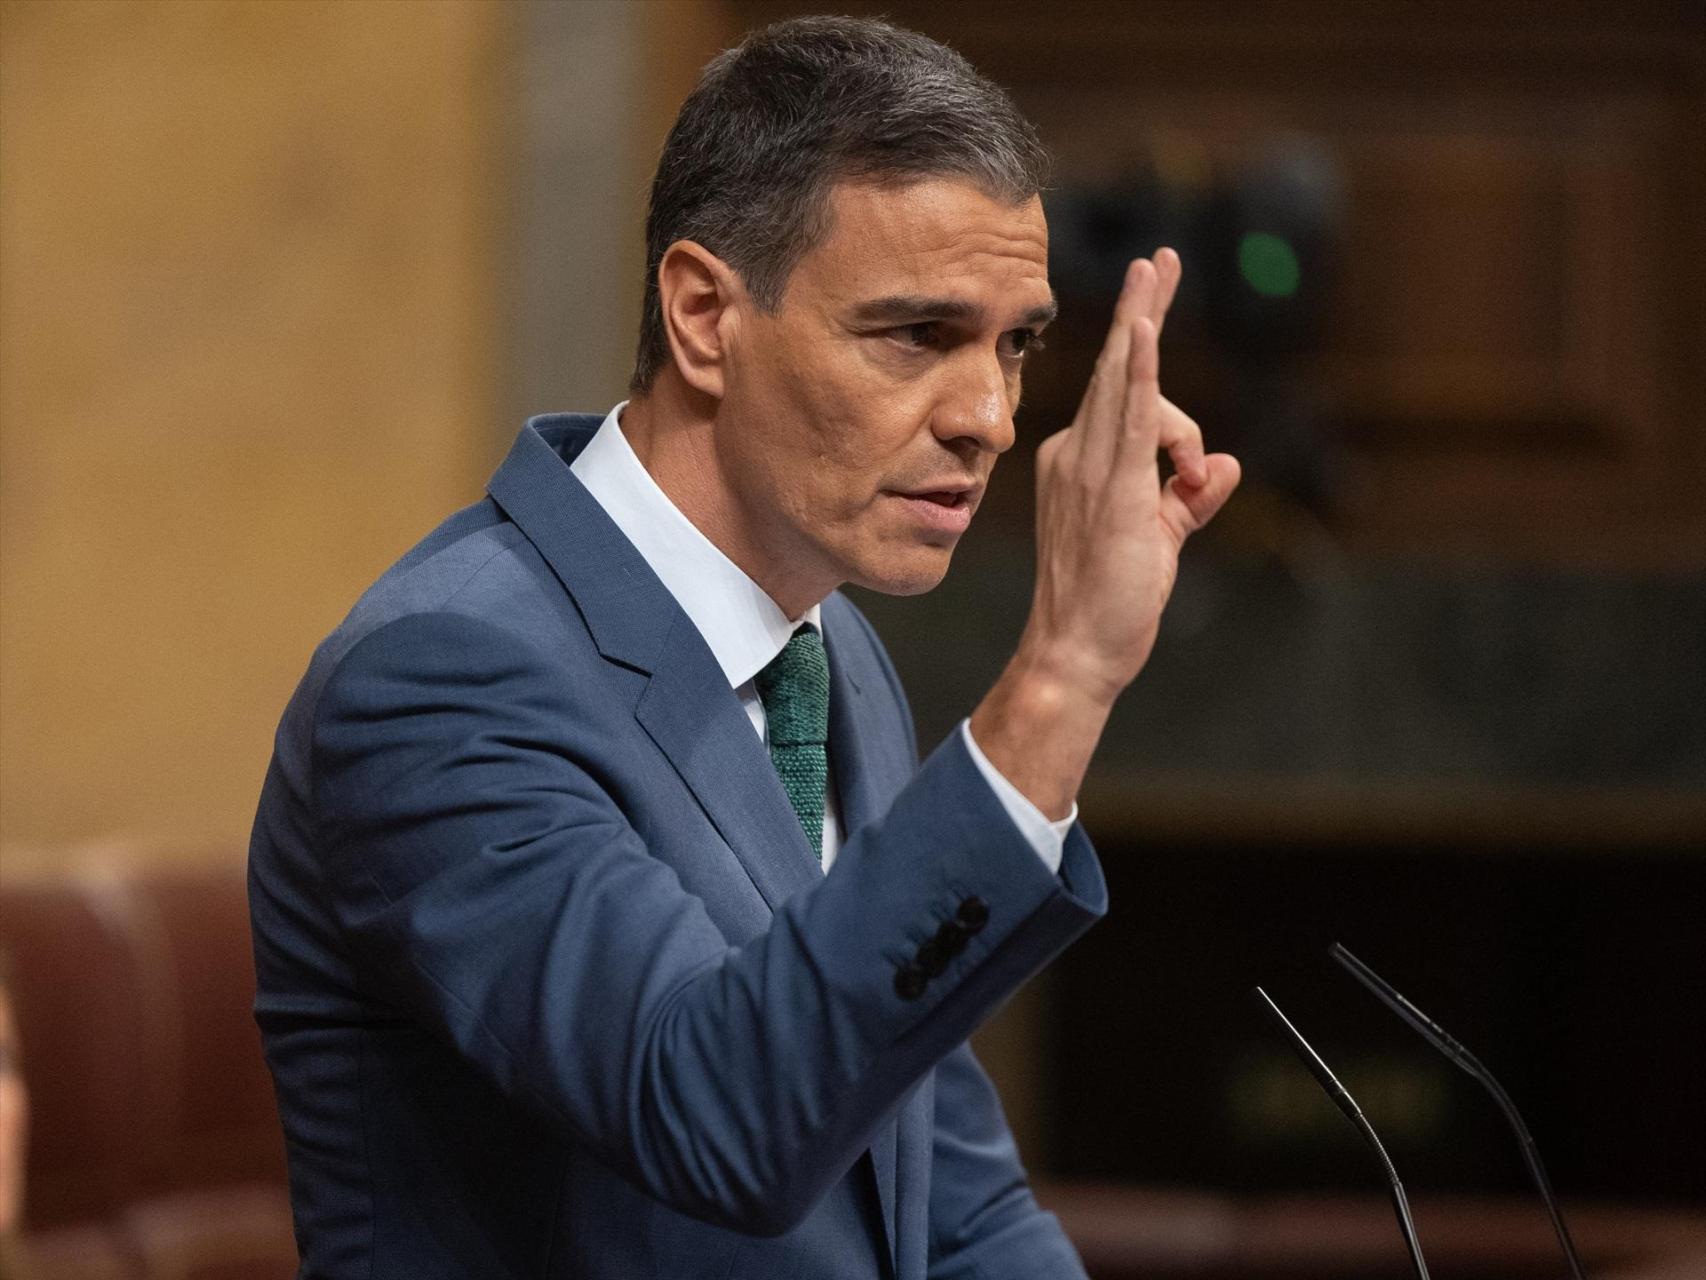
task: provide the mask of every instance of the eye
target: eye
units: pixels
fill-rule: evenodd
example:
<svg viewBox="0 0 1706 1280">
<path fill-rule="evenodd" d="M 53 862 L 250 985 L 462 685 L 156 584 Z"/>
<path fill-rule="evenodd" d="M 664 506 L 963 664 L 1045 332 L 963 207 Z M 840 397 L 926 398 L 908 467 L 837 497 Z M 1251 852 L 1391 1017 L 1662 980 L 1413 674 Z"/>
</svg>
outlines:
<svg viewBox="0 0 1706 1280">
<path fill-rule="evenodd" d="M 1028 353 L 1043 350 L 1044 344 L 1039 332 L 1032 329 L 1015 329 L 1003 335 L 1004 353 L 1015 358 L 1022 357 Z"/>
<path fill-rule="evenodd" d="M 930 349 L 940 344 L 939 326 L 936 322 L 928 321 L 899 326 L 890 331 L 891 336 L 904 346 L 916 349 Z"/>
</svg>

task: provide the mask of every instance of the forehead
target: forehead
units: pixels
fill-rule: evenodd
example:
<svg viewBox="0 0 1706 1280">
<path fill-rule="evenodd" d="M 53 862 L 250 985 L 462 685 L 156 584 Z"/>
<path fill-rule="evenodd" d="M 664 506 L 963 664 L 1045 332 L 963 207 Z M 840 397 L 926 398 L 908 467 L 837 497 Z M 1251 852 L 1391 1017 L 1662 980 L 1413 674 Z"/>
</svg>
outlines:
<svg viewBox="0 0 1706 1280">
<path fill-rule="evenodd" d="M 968 181 L 932 179 L 895 187 L 855 181 L 836 183 L 828 197 L 829 234 L 802 258 L 790 280 L 788 294 L 801 293 L 800 301 L 839 306 L 885 296 L 902 295 L 956 298 L 1002 312 L 1030 310 L 1047 304 L 1051 297 L 1047 279 L 1047 228 L 1040 200 L 1035 196 L 1017 205 L 990 196 Z"/>
</svg>

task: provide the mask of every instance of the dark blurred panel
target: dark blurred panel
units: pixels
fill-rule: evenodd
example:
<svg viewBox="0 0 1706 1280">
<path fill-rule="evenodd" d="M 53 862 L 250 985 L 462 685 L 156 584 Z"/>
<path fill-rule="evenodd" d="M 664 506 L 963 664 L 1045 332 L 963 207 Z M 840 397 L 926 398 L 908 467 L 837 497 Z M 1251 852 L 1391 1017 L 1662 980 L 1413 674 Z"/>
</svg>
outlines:
<svg viewBox="0 0 1706 1280">
<path fill-rule="evenodd" d="M 1475 1052 L 1501 1079 L 1522 1109 L 1558 1187 L 1569 1196 L 1644 1197 L 1687 1205 L 1706 1193 L 1698 1136 L 1706 1129 L 1706 1014 L 1705 867 L 1695 858 L 1631 849 L 1616 858 L 1566 848 L 1539 855 L 1489 849 L 1278 843 L 1268 849 L 1168 840 L 1163 847 L 1128 845 L 1105 850 L 1116 914 L 1062 960 L 1054 1007 L 1063 1067 L 1056 1075 L 1054 1152 L 1059 1171 L 1076 1176 L 1195 1181 L 1247 1190 L 1380 1188 L 1364 1144 L 1252 1009 L 1246 993 L 1259 982 L 1275 997 L 1358 1098 L 1412 1190 L 1524 1193 L 1529 1185 L 1514 1141 L 1487 1094 L 1396 1020 L 1326 959 L 1326 947 L 1343 940 Z"/>
<path fill-rule="evenodd" d="M 1706 577 L 1570 572 L 1509 565 L 1453 566 L 1388 558 L 1258 559 L 1219 548 L 1211 533 L 1190 546 L 1152 661 L 1109 721 L 1095 775 L 1115 788 L 1226 784 L 1266 777 L 1355 804 L 1355 820 L 1377 822 L 1383 794 L 1506 796 L 1519 824 L 1532 793 L 1595 795 L 1641 788 L 1706 835 Z M 1030 578 L 1029 545 L 974 530 L 945 582 L 927 598 L 906 600 L 854 593 L 894 647 L 926 745 L 935 742 L 964 715 L 999 672 L 1023 622 Z M 1283 828 L 1301 820 L 1296 811 L 1273 816 Z"/>
</svg>

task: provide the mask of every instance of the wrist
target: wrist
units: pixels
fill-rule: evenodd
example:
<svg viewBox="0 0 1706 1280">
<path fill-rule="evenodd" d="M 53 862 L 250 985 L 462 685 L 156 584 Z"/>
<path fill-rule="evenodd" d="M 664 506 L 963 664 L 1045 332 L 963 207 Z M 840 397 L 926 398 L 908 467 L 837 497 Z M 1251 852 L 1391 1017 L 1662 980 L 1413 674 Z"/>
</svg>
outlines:
<svg viewBox="0 0 1706 1280">
<path fill-rule="evenodd" d="M 994 767 L 1052 821 L 1069 815 L 1112 706 L 1112 698 L 1074 678 L 1022 647 L 970 718 L 970 729 L 978 747 Z"/>
</svg>

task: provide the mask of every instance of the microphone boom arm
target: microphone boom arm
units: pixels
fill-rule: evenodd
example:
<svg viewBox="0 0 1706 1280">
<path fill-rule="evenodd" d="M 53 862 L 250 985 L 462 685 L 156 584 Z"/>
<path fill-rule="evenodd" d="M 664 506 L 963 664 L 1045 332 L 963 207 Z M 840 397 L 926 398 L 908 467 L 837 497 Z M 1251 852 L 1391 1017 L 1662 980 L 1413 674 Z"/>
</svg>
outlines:
<svg viewBox="0 0 1706 1280">
<path fill-rule="evenodd" d="M 1430 1280 L 1420 1247 L 1407 1198 L 1394 1166 L 1375 1132 L 1350 1094 L 1262 988 L 1258 986 L 1252 991 L 1258 1006 L 1276 1026 L 1300 1059 L 1336 1106 L 1355 1126 L 1373 1150 L 1389 1183 L 1392 1202 L 1417 1280 Z"/>
<path fill-rule="evenodd" d="M 1522 1155 L 1546 1208 L 1574 1280 L 1586 1280 L 1581 1261 L 1533 1139 L 1509 1095 L 1492 1074 L 1470 1052 L 1381 977 L 1336 941 L 1328 951 L 1332 958 L 1439 1051 L 1487 1089 L 1518 1138 Z"/>
</svg>

